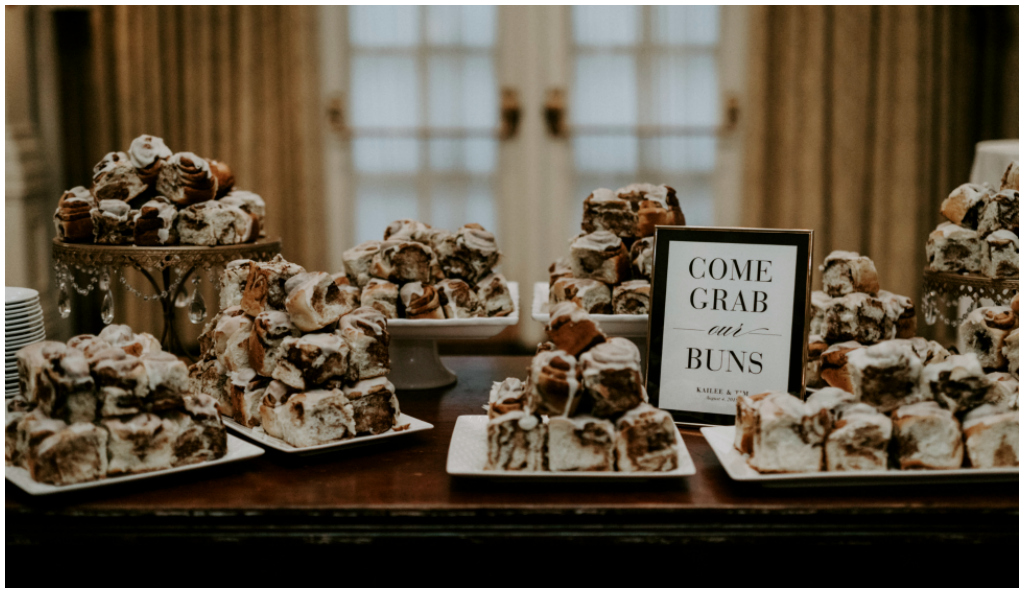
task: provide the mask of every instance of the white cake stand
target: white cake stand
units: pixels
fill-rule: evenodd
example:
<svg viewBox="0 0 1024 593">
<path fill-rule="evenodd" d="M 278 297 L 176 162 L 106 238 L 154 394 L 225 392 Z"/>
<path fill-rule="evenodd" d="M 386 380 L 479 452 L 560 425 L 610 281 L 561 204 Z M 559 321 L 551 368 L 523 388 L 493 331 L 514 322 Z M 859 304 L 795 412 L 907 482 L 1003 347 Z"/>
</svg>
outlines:
<svg viewBox="0 0 1024 593">
<path fill-rule="evenodd" d="M 595 320 L 603 332 L 608 336 L 628 338 L 636 344 L 641 354 L 641 367 L 646 373 L 647 358 L 648 315 L 624 314 L 593 314 L 589 316 Z M 550 316 L 548 308 L 549 288 L 548 284 L 543 282 L 534 283 L 532 310 L 532 318 L 547 325 L 550 321 Z"/>
<path fill-rule="evenodd" d="M 518 282 L 508 282 L 509 290 L 515 309 L 511 315 L 504 317 L 458 319 L 389 319 L 387 325 L 390 341 L 391 372 L 387 378 L 400 390 L 415 390 L 439 388 L 457 383 L 457 376 L 444 365 L 438 355 L 437 340 L 462 340 L 491 338 L 511 326 L 517 325 L 519 321 L 519 297 Z"/>
</svg>

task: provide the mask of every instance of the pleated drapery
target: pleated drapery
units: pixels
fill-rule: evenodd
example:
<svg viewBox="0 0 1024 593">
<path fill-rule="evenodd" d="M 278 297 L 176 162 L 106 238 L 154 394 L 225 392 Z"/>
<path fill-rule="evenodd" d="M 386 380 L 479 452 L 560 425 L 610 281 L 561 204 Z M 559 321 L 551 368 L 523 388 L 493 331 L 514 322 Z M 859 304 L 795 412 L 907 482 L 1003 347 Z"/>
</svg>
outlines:
<svg viewBox="0 0 1024 593">
<path fill-rule="evenodd" d="M 230 164 L 238 187 L 257 192 L 267 201 L 267 237 L 281 237 L 284 256 L 311 269 L 324 269 L 327 259 L 322 243 L 329 224 L 324 219 L 322 148 L 315 8 L 270 6 L 111 6 L 90 8 L 88 72 L 81 73 L 88 89 L 80 120 L 68 123 L 80 129 L 76 150 L 70 150 L 65 169 L 70 184 L 87 184 L 92 164 L 110 150 L 126 150 L 133 138 L 145 132 L 162 137 L 173 151 L 192 151 Z M 138 330 L 157 331 L 158 309 L 130 296 L 119 300 L 129 313 L 125 320 Z M 139 288 L 145 284 L 137 274 L 132 281 Z"/>
<path fill-rule="evenodd" d="M 1016 12 L 1011 23 L 999 22 L 998 14 L 959 7 L 801 7 L 752 7 L 748 133 L 745 154 L 745 225 L 815 229 L 815 266 L 833 249 L 857 251 L 874 258 L 883 288 L 921 301 L 921 280 L 927 235 L 940 222 L 939 203 L 954 187 L 968 180 L 975 141 L 1017 135 Z M 820 275 L 816 270 L 814 286 L 820 286 Z"/>
</svg>

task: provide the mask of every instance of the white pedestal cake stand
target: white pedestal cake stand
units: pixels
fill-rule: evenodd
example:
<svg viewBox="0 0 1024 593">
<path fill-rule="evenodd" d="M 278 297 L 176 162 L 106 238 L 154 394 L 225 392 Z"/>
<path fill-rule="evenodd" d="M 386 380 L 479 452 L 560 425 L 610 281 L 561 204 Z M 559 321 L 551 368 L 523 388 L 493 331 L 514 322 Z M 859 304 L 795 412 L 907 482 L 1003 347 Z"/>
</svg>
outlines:
<svg viewBox="0 0 1024 593">
<path fill-rule="evenodd" d="M 462 340 L 491 338 L 507 328 L 519 324 L 519 296 L 518 283 L 509 281 L 509 290 L 515 309 L 511 315 L 504 317 L 458 319 L 388 319 L 388 329 L 390 340 L 391 373 L 388 377 L 398 390 L 415 390 L 439 388 L 457 383 L 457 376 L 444 365 L 438 355 L 437 340 Z"/>
<path fill-rule="evenodd" d="M 608 314 L 593 314 L 589 316 L 596 321 L 603 332 L 608 336 L 628 338 L 636 344 L 641 354 L 641 367 L 646 373 L 647 358 L 648 315 Z M 549 288 L 548 283 L 540 282 L 534 284 L 532 310 L 532 319 L 547 325 L 550 321 L 550 316 L 548 308 Z"/>
</svg>

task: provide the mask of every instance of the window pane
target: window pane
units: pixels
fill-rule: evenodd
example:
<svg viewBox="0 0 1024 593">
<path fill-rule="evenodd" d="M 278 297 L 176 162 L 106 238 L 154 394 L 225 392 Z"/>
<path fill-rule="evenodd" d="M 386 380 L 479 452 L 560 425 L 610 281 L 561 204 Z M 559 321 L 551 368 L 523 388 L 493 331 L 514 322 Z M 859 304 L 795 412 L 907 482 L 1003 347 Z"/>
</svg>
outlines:
<svg viewBox="0 0 1024 593">
<path fill-rule="evenodd" d="M 672 45 L 699 45 L 712 46 L 718 42 L 719 30 L 719 9 L 715 6 L 652 6 L 651 11 L 651 22 L 652 42 L 657 44 Z"/>
<path fill-rule="evenodd" d="M 427 42 L 434 45 L 458 45 L 484 48 L 493 46 L 495 39 L 497 8 L 493 6 L 429 6 L 427 10 Z"/>
<path fill-rule="evenodd" d="M 434 226 L 454 231 L 466 223 L 479 223 L 489 231 L 497 232 L 494 216 L 493 197 L 490 183 L 480 179 L 448 180 L 436 180 L 432 185 L 431 211 L 428 223 Z"/>
<path fill-rule="evenodd" d="M 357 173 L 415 173 L 419 167 L 419 144 L 415 139 L 407 138 L 357 138 L 353 140 L 352 149 L 353 164 Z"/>
<path fill-rule="evenodd" d="M 642 161 L 645 169 L 662 172 L 668 176 L 664 182 L 671 185 L 669 173 L 697 173 L 710 174 L 714 171 L 715 155 L 717 143 L 715 136 L 671 136 L 647 138 L 641 142 Z M 650 180 L 655 183 L 663 182 Z"/>
<path fill-rule="evenodd" d="M 652 60 L 651 124 L 658 125 L 699 126 L 715 126 L 718 122 L 718 104 L 717 71 L 713 54 L 669 54 L 654 56 Z"/>
<path fill-rule="evenodd" d="M 637 124 L 637 96 L 636 59 L 629 55 L 618 55 L 599 54 L 577 56 L 575 85 L 572 95 L 572 111 L 570 112 L 574 125 L 628 126 Z"/>
<path fill-rule="evenodd" d="M 712 180 L 710 176 L 681 177 L 673 181 L 664 181 L 675 188 L 688 225 L 697 226 L 709 226 L 714 224 L 714 217 Z"/>
<path fill-rule="evenodd" d="M 413 47 L 419 43 L 419 14 L 416 6 L 350 6 L 349 11 L 349 34 L 352 45 L 358 47 Z"/>
<path fill-rule="evenodd" d="M 573 10 L 573 35 L 576 44 L 582 46 L 596 46 L 600 47 L 636 45 L 640 37 L 640 7 L 632 6 L 575 6 Z"/>
<path fill-rule="evenodd" d="M 358 243 L 372 239 L 381 240 L 388 224 L 397 219 L 408 218 L 419 219 L 415 179 L 376 179 L 363 177 L 359 182 L 356 189 L 355 230 Z"/>
<path fill-rule="evenodd" d="M 498 108 L 493 63 L 491 57 L 477 56 L 439 55 L 430 58 L 428 62 L 429 82 L 429 124 L 438 127 L 468 127 L 491 128 L 497 125 Z"/>
<path fill-rule="evenodd" d="M 496 169 L 497 149 L 497 144 L 495 140 L 488 138 L 469 138 L 465 139 L 437 138 L 429 140 L 430 160 L 430 167 L 432 171 L 451 172 L 464 171 L 469 174 L 484 175 L 492 173 Z"/>
<path fill-rule="evenodd" d="M 419 121 L 418 112 L 419 98 L 415 60 L 410 57 L 359 55 L 352 58 L 351 82 L 352 125 L 356 127 L 415 127 Z"/>
<path fill-rule="evenodd" d="M 608 174 L 621 173 L 632 173 L 638 169 L 638 141 L 635 136 L 617 135 L 578 135 L 573 138 L 573 148 L 576 170 L 582 173 L 604 172 Z"/>
</svg>

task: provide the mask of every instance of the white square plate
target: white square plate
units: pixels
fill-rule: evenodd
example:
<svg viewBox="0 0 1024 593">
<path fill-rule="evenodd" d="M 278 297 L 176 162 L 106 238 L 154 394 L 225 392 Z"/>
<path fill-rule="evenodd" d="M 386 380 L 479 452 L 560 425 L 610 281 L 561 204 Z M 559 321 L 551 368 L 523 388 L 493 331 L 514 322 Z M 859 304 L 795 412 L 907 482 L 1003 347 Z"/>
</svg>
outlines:
<svg viewBox="0 0 1024 593">
<path fill-rule="evenodd" d="M 460 319 L 387 319 L 387 330 L 392 340 L 468 339 L 483 339 L 493 337 L 509 326 L 517 325 L 519 321 L 519 291 L 517 282 L 508 282 L 509 292 L 514 305 L 514 311 L 510 315 L 502 317 L 479 317 Z"/>
<path fill-rule="evenodd" d="M 746 457 L 734 448 L 735 426 L 704 427 L 700 430 L 730 477 L 737 481 L 759 483 L 767 487 L 856 486 L 883 485 L 902 485 L 926 483 L 1014 482 L 1019 480 L 1019 468 L 935 470 L 905 470 L 783 473 L 779 474 L 761 474 L 747 463 Z"/>
<path fill-rule="evenodd" d="M 377 435 L 360 436 L 343 440 L 310 447 L 295 447 L 278 438 L 268 435 L 261 427 L 251 428 L 245 427 L 229 417 L 222 416 L 222 420 L 227 427 L 241 435 L 260 444 L 284 453 L 300 455 L 325 452 L 374 443 L 381 440 L 427 430 L 433 429 L 434 425 L 401 413 L 398 422 L 400 427 L 408 424 L 408 428 L 401 430 L 392 429 L 384 433 Z"/>
<path fill-rule="evenodd" d="M 646 337 L 648 332 L 648 315 L 604 314 L 594 314 L 589 316 L 597 322 L 606 335 L 620 337 L 635 338 Z M 541 282 L 534 284 L 534 290 L 532 308 L 532 318 L 536 321 L 546 324 L 550 322 L 550 315 L 547 308 L 549 295 L 549 287 L 547 283 Z"/>
<path fill-rule="evenodd" d="M 62 486 L 58 486 L 34 482 L 25 468 L 7 466 L 5 473 L 6 479 L 31 495 L 46 495 L 65 492 L 102 487 L 114 484 L 148 479 L 163 475 L 180 473 L 254 458 L 264 454 L 263 449 L 229 434 L 227 438 L 227 454 L 219 459 L 168 469 L 115 477 L 110 477 L 94 481 Z"/>
<path fill-rule="evenodd" d="M 451 440 L 447 462 L 447 471 L 449 475 L 498 479 L 509 479 L 530 481 L 547 480 L 599 480 L 620 481 L 625 480 L 677 478 L 696 474 L 696 469 L 680 433 L 676 433 L 679 456 L 677 469 L 665 472 L 578 472 L 483 470 L 487 460 L 487 429 L 488 417 L 484 415 L 464 415 L 458 417 Z"/>
</svg>

